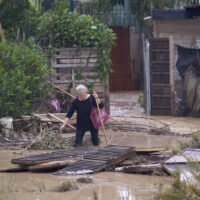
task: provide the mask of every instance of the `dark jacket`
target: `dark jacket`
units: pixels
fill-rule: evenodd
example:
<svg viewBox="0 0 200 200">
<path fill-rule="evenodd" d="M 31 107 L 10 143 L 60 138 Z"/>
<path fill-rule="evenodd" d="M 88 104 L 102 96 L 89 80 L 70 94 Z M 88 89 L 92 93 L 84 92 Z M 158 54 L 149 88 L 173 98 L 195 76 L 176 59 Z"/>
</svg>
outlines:
<svg viewBox="0 0 200 200">
<path fill-rule="evenodd" d="M 71 118 L 74 112 L 76 111 L 77 113 L 77 128 L 80 130 L 88 131 L 89 130 L 94 129 L 92 122 L 90 118 L 90 114 L 92 107 L 91 102 L 93 105 L 93 106 L 97 107 L 95 99 L 93 95 L 89 95 L 91 96 L 86 99 L 87 100 L 81 101 L 77 98 L 74 100 L 73 101 L 67 114 L 66 113 L 66 117 Z M 103 103 L 100 103 L 99 106 L 99 108 L 103 108 Z"/>
</svg>

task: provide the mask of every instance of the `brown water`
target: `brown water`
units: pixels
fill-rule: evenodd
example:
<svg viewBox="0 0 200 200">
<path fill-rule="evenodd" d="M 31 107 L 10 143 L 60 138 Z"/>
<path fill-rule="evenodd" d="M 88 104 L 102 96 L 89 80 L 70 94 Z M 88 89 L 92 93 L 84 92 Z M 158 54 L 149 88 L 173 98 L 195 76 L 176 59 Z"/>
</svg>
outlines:
<svg viewBox="0 0 200 200">
<path fill-rule="evenodd" d="M 96 195 L 99 200 L 109 200 L 113 199 L 118 200 L 141 200 L 154 199 L 153 196 L 158 190 L 160 184 L 167 186 L 173 178 L 169 177 L 165 177 L 141 175 L 128 174 L 117 172 L 105 172 L 89 175 L 95 182 L 88 184 L 79 183 L 75 180 L 80 177 L 85 177 L 85 175 L 79 176 L 56 176 L 51 173 L 38 173 L 22 172 L 20 173 L 0 173 L 0 200 L 47 200 L 52 199 L 67 200 L 65 199 L 72 200 L 76 199 L 83 200 L 94 200 Z M 189 138 L 169 136 L 153 136 L 140 133 L 135 134 L 119 132 L 115 132 L 115 136 L 112 140 L 111 144 L 128 145 L 139 147 L 157 147 L 166 146 L 170 143 L 172 143 L 176 146 L 177 144 L 176 140 L 183 141 L 188 141 Z M 10 162 L 11 159 L 23 156 L 24 155 L 14 154 L 13 151 L 0 151 L 0 168 L 10 167 L 13 166 Z M 78 186 L 79 189 L 61 193 L 57 192 L 52 192 L 54 188 L 66 180 L 70 180 L 72 184 Z M 37 152 L 32 151 L 31 154 L 40 152 Z M 104 140 L 103 135 L 100 140 Z"/>
</svg>

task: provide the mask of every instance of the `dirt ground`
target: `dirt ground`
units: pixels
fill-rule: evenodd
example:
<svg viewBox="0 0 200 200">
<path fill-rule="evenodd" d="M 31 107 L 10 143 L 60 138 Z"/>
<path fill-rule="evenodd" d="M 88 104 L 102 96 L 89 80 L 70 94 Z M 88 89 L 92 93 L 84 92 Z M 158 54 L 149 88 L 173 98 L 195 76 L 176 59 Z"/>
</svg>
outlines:
<svg viewBox="0 0 200 200">
<path fill-rule="evenodd" d="M 59 199 L 60 200 L 64 199 L 97 200 L 109 200 L 113 199 L 118 200 L 141 200 L 154 199 L 154 195 L 162 184 L 166 188 L 172 180 L 172 178 L 168 176 L 154 176 L 122 173 L 112 171 L 114 172 L 103 172 L 89 175 L 69 176 L 56 176 L 51 173 L 32 173 L 28 172 L 16 173 L 0 173 L 0 200 L 21 200 L 25 199 L 34 200 Z M 196 118 L 182 118 L 153 116 L 149 117 L 145 116 L 143 109 L 137 102 L 137 97 L 140 92 L 128 92 L 124 93 L 112 93 L 110 97 L 111 107 L 111 115 L 115 118 L 106 123 L 106 133 L 110 144 L 133 146 L 137 148 L 165 147 L 169 149 L 177 148 L 181 142 L 189 142 L 191 139 L 190 134 L 199 130 L 200 130 L 200 119 Z M 8 150 L 7 149 L 4 141 L 4 145 L 1 145 L 0 156 L 0 168 L 12 166 L 10 162 L 11 158 L 17 158 L 23 156 L 16 153 L 19 147 Z M 54 188 L 66 180 L 70 180 L 76 187 L 68 192 L 60 193 L 54 191 Z M 90 177 L 94 181 L 90 184 L 78 183 L 77 179 L 81 177 Z M 100 138 L 101 142 L 100 147 L 105 145 L 104 133 L 100 129 Z M 27 151 L 25 155 L 45 152 L 43 151 Z M 8 140 L 7 142 L 8 146 L 10 143 Z M 63 136 L 66 137 L 65 133 Z"/>
</svg>

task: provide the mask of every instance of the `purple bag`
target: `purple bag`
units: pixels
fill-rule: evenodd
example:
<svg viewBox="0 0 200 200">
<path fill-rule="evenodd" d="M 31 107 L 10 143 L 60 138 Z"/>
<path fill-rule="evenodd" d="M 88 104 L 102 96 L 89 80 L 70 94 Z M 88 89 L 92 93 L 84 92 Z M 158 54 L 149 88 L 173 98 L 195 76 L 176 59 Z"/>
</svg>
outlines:
<svg viewBox="0 0 200 200">
<path fill-rule="evenodd" d="M 101 121 L 98 110 L 99 109 L 94 106 L 93 105 L 90 97 L 90 100 L 92 107 L 90 115 L 90 118 L 93 124 L 94 128 L 98 129 L 101 125 L 102 127 Z M 104 108 L 100 108 L 99 111 L 100 109 L 101 116 L 103 123 L 107 121 L 109 118 L 109 116 L 106 112 Z"/>
<path fill-rule="evenodd" d="M 51 99 L 51 105 L 54 106 L 57 112 L 61 112 L 60 104 L 58 100 L 57 99 L 53 99 L 52 101 Z"/>
</svg>

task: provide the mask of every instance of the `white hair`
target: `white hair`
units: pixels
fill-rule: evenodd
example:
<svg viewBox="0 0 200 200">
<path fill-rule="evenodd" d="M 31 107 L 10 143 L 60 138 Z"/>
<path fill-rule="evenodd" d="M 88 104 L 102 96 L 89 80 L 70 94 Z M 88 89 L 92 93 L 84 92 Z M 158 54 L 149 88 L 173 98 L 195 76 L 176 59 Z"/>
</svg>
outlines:
<svg viewBox="0 0 200 200">
<path fill-rule="evenodd" d="M 76 92 L 78 93 L 81 92 L 79 93 L 84 92 L 88 92 L 88 91 L 87 87 L 81 84 L 76 87 Z"/>
</svg>

